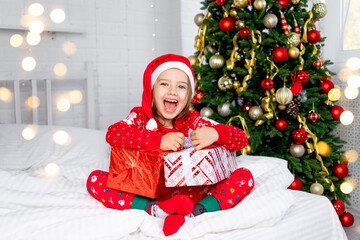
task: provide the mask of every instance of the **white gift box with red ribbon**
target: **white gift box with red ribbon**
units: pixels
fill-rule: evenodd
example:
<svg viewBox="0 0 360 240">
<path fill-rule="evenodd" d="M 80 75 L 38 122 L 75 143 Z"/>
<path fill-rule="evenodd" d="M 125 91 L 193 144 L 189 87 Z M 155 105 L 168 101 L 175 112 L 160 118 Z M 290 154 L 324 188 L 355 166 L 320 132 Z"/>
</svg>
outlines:
<svg viewBox="0 0 360 240">
<path fill-rule="evenodd" d="M 164 161 L 165 183 L 166 187 L 196 186 L 203 185 L 211 185 L 217 183 L 226 178 L 237 168 L 236 153 L 221 147 L 215 146 L 211 148 L 199 150 L 194 150 L 194 147 L 189 148 L 176 152 L 169 153 L 164 155 Z"/>
</svg>

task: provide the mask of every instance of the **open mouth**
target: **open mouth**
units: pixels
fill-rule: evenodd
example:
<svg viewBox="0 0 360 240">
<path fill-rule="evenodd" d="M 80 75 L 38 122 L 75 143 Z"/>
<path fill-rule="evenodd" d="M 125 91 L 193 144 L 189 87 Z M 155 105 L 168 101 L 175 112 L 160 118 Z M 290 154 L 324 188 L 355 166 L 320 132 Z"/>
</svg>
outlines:
<svg viewBox="0 0 360 240">
<path fill-rule="evenodd" d="M 168 112 L 172 113 L 175 112 L 178 105 L 178 101 L 173 99 L 164 99 L 164 103 L 165 111 Z"/>
</svg>

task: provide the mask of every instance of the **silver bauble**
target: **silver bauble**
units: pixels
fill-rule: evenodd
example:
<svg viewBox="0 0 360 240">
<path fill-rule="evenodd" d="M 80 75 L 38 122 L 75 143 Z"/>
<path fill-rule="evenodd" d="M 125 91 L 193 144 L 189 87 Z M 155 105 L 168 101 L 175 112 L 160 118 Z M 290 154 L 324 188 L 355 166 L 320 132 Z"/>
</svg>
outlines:
<svg viewBox="0 0 360 240">
<path fill-rule="evenodd" d="M 326 4 L 322 3 L 317 3 L 313 5 L 312 11 L 314 15 L 315 18 L 322 18 L 326 16 L 328 9 L 327 11 L 327 7 Z"/>
<path fill-rule="evenodd" d="M 229 116 L 232 112 L 231 108 L 230 110 L 231 103 L 227 102 L 220 104 L 217 108 L 217 110 L 219 114 L 220 115 L 224 117 L 225 117 Z"/>
<path fill-rule="evenodd" d="M 220 90 L 225 91 L 228 89 L 230 89 L 230 88 L 232 84 L 232 80 L 228 77 L 226 76 L 222 76 L 218 81 L 218 86 Z"/>
<path fill-rule="evenodd" d="M 265 8 L 266 8 L 266 6 L 267 4 L 265 0 L 255 0 L 253 4 L 254 8 L 257 10 L 261 10 Z"/>
<path fill-rule="evenodd" d="M 252 106 L 254 107 L 251 107 L 248 113 L 250 118 L 251 119 L 255 121 L 259 118 L 257 117 L 259 117 L 263 115 L 263 111 L 262 111 L 261 107 L 257 106 Z"/>
<path fill-rule="evenodd" d="M 198 26 L 200 26 L 204 18 L 204 14 L 203 13 L 199 13 L 195 15 L 194 20 L 195 24 Z"/>
<path fill-rule="evenodd" d="M 279 104 L 286 105 L 290 103 L 293 99 L 293 94 L 290 89 L 285 86 L 281 88 L 279 88 L 276 92 L 276 100 Z"/>
<path fill-rule="evenodd" d="M 189 56 L 188 59 L 189 60 L 191 65 L 198 65 L 199 63 L 199 61 L 195 55 L 191 55 L 193 56 Z"/>
<path fill-rule="evenodd" d="M 272 28 L 276 26 L 278 22 L 278 19 L 276 15 L 272 13 L 265 15 L 264 19 L 263 17 L 264 26 L 268 28 Z"/>
<path fill-rule="evenodd" d="M 313 183 L 310 187 L 310 192 L 315 194 L 322 195 L 324 191 L 324 186 L 323 188 L 322 184 L 315 182 L 317 183 Z"/>
<path fill-rule="evenodd" d="M 223 56 L 219 55 L 213 55 L 209 60 L 209 64 L 211 68 L 215 69 L 219 69 L 223 67 L 225 62 L 225 60 Z"/>
<path fill-rule="evenodd" d="M 299 34 L 298 34 L 294 32 L 290 32 L 287 40 L 287 46 L 290 47 L 294 47 L 298 46 L 300 42 L 300 38 Z"/>
<path fill-rule="evenodd" d="M 301 144 L 292 144 L 290 148 L 290 154 L 295 157 L 299 158 L 302 157 L 305 153 L 305 149 L 303 145 Z"/>
<path fill-rule="evenodd" d="M 209 107 L 204 107 L 200 110 L 200 114 L 202 117 L 206 117 L 208 118 L 214 113 L 212 109 Z"/>
<path fill-rule="evenodd" d="M 214 54 L 218 51 L 217 50 L 215 47 L 208 45 L 206 46 L 205 46 L 204 50 L 204 54 L 206 57 L 209 53 Z"/>
</svg>

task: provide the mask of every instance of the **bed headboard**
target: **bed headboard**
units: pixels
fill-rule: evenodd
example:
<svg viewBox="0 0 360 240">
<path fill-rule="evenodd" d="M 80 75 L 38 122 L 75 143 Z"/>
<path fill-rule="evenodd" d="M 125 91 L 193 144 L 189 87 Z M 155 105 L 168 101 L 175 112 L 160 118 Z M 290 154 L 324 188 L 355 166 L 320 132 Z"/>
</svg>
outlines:
<svg viewBox="0 0 360 240">
<path fill-rule="evenodd" d="M 20 124 L 26 123 L 23 118 L 24 106 L 24 91 L 21 91 L 22 86 L 27 85 L 29 90 L 25 92 L 28 97 L 33 96 L 29 101 L 35 101 L 41 98 L 41 112 L 37 106 L 27 110 L 31 112 L 30 121 L 33 124 L 39 124 L 40 116 L 42 120 L 40 124 L 50 125 L 54 125 L 54 101 L 53 103 L 55 89 L 61 85 L 76 86 L 81 85 L 81 89 L 84 93 L 82 99 L 83 105 L 85 109 L 81 110 L 77 117 L 81 114 L 85 120 L 87 128 L 95 128 L 96 124 L 95 119 L 95 96 L 93 72 L 93 62 L 86 62 L 85 64 L 84 71 L 79 73 L 74 76 L 69 76 L 59 79 L 54 76 L 49 77 L 40 75 L 32 76 L 27 76 L 26 74 L 20 75 L 0 76 L 0 88 L 10 89 L 11 99 L 6 105 L 13 107 L 13 109 L 6 109 L 10 115 L 15 115 L 11 119 L 13 123 Z M 1 123 L 10 123 L 9 120 L 2 120 Z M 35 102 L 29 103 L 34 105 L 37 103 Z M 5 110 L 3 114 L 7 114 Z"/>
</svg>

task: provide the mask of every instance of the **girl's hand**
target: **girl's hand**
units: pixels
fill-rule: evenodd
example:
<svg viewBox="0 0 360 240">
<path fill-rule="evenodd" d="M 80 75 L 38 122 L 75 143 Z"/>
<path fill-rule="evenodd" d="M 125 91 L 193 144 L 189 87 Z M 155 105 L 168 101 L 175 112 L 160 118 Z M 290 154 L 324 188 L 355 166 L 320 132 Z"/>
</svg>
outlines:
<svg viewBox="0 0 360 240">
<path fill-rule="evenodd" d="M 190 135 L 190 138 L 192 142 L 192 145 L 196 145 L 195 150 L 199 150 L 206 147 L 211 145 L 219 139 L 219 137 L 218 133 L 214 128 L 210 127 L 204 127 L 193 131 Z"/>
<path fill-rule="evenodd" d="M 161 150 L 169 150 L 176 151 L 181 148 L 184 144 L 184 134 L 180 132 L 170 132 L 172 133 L 168 133 L 162 136 L 160 147 Z"/>
</svg>

